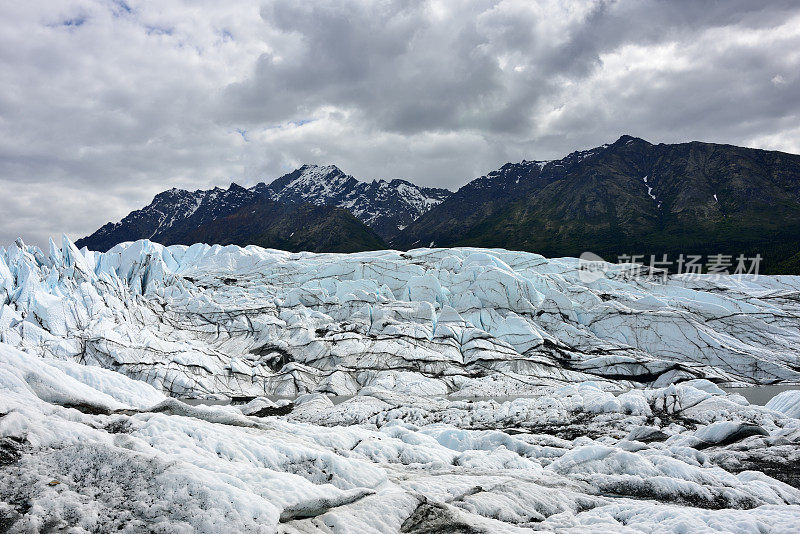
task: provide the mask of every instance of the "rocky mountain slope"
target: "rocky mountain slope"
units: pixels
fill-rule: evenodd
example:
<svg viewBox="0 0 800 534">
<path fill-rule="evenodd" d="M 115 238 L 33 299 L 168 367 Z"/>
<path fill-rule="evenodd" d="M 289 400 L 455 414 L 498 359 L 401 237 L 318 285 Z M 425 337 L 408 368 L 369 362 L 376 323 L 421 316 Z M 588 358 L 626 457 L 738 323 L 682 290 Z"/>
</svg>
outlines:
<svg viewBox="0 0 800 534">
<path fill-rule="evenodd" d="M 148 239 L 165 244 L 191 243 L 187 236 L 197 228 L 238 211 L 244 207 L 270 198 L 263 192 L 247 189 L 236 184 L 232 184 L 227 190 L 218 187 L 208 190 L 189 191 L 175 188 L 157 194 L 148 206 L 130 213 L 118 223 L 108 223 L 92 234 L 75 242 L 81 247 L 86 246 L 92 250 L 105 251 L 119 243 L 141 239 Z"/>
<path fill-rule="evenodd" d="M 186 242 L 201 242 L 225 245 L 254 245 L 294 252 L 306 251 L 315 252 L 355 252 L 385 248 L 385 243 L 376 233 L 344 209 L 326 205 L 317 206 L 309 204 L 281 203 L 269 200 L 263 200 L 242 208 L 235 212 L 201 225 L 187 234 Z"/>
<path fill-rule="evenodd" d="M 699 142 L 656 145 L 625 135 L 612 144 L 572 154 L 557 161 L 508 164 L 497 171 L 473 181 L 415 221 L 389 243 L 397 247 L 474 245 L 533 251 L 549 256 L 577 256 L 588 249 L 615 261 L 615 256 L 626 254 L 711 254 L 750 255 L 761 253 L 767 265 L 775 265 L 800 251 L 800 155 Z"/>
<path fill-rule="evenodd" d="M 279 178 L 270 184 L 261 183 L 246 189 L 234 183 L 227 190 L 219 188 L 191 191 L 172 189 L 158 194 L 148 206 L 131 213 L 118 223 L 108 223 L 89 236 L 77 241 L 78 246 L 104 252 L 118 243 L 146 238 L 164 244 L 190 244 L 196 242 L 217 243 L 220 232 L 212 232 L 206 235 L 197 230 L 211 228 L 217 220 L 225 219 L 229 225 L 243 218 L 232 216 L 247 206 L 262 204 L 258 211 L 264 215 L 275 209 L 276 215 L 264 219 L 261 227 L 248 226 L 254 233 L 247 236 L 241 229 L 226 227 L 225 231 L 235 233 L 238 244 L 260 244 L 271 247 L 271 241 L 259 240 L 266 234 L 281 234 L 281 229 L 264 226 L 279 216 L 287 216 L 293 209 L 281 208 L 277 204 L 311 204 L 315 206 L 333 206 L 345 209 L 383 238 L 392 237 L 423 213 L 452 193 L 443 189 L 419 187 L 401 180 L 361 182 L 332 166 L 305 165 L 295 171 Z M 304 242 L 313 251 L 340 251 L 355 249 L 346 247 L 324 248 L 322 241 L 312 240 L 310 234 Z M 325 212 L 335 216 L 326 223 L 331 229 L 342 216 L 335 211 L 317 210 L 304 210 L 305 215 L 314 211 L 318 220 Z M 344 226 L 362 239 L 372 232 L 349 222 Z M 369 237 L 361 250 L 369 250 L 382 241 Z"/>
</svg>

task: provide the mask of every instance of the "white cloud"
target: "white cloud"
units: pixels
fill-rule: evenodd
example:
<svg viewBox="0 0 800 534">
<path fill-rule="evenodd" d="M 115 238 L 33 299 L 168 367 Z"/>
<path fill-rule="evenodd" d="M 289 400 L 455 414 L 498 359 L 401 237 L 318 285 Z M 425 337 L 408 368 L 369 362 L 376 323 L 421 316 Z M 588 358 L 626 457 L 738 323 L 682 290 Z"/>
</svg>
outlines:
<svg viewBox="0 0 800 534">
<path fill-rule="evenodd" d="M 404 177 L 422 184 L 454 188 L 509 161 L 553 157 L 608 142 L 625 132 L 663 142 L 697 139 L 798 152 L 800 107 L 800 10 L 792 2 L 763 4 L 746 1 L 717 4 L 621 0 L 604 2 L 450 1 L 216 2 L 76 0 L 9 4 L 0 26 L 0 244 L 19 236 L 40 244 L 63 231 L 76 238 L 147 203 L 156 192 L 173 186 L 195 188 L 271 179 L 305 162 L 334 163 L 361 179 Z"/>
</svg>

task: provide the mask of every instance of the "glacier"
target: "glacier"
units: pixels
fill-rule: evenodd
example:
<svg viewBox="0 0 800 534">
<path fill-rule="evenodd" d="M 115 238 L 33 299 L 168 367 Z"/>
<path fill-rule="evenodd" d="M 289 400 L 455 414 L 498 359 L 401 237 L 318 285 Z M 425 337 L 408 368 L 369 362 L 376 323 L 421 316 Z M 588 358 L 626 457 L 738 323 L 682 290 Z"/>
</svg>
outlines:
<svg viewBox="0 0 800 534">
<path fill-rule="evenodd" d="M 291 412 L 282 416 L 253 415 L 274 402 L 260 398 L 244 406 L 191 406 L 168 397 L 150 385 L 104 368 L 29 354 L 0 343 L 0 523 L 11 532 L 361 532 L 793 532 L 800 519 L 800 420 L 723 392 L 708 380 L 696 379 L 660 388 L 634 389 L 617 396 L 593 382 L 547 387 L 545 395 L 508 401 L 447 399 L 369 388 L 335 406 L 325 394 L 309 393 L 295 398 Z"/>
<path fill-rule="evenodd" d="M 27 352 L 107 368 L 148 383 L 175 397 L 294 395 L 311 392 L 350 396 L 366 386 L 380 386 L 411 393 L 465 396 L 529 394 L 540 386 L 595 380 L 623 389 L 638 385 L 664 386 L 680 380 L 703 378 L 730 384 L 800 382 L 800 282 L 793 276 L 673 276 L 665 282 L 632 276 L 634 265 L 609 265 L 603 279 L 582 283 L 576 258 L 548 259 L 529 253 L 464 248 L 331 254 L 293 253 L 249 247 L 195 245 L 166 247 L 145 240 L 121 244 L 104 253 L 78 249 L 65 237 L 60 248 L 52 242 L 48 254 L 19 242 L 0 252 L 0 341 Z"/>
<path fill-rule="evenodd" d="M 800 520 L 800 395 L 788 390 L 761 407 L 717 385 L 800 384 L 800 277 L 706 276 L 637 277 L 634 265 L 608 265 L 602 278 L 586 283 L 579 275 L 579 260 L 492 249 L 463 248 L 333 254 L 292 253 L 255 247 L 163 246 L 146 240 L 120 244 L 105 253 L 79 249 L 65 237 L 46 252 L 18 241 L 0 252 L 0 526 L 10 531 L 293 532 L 792 532 Z"/>
</svg>

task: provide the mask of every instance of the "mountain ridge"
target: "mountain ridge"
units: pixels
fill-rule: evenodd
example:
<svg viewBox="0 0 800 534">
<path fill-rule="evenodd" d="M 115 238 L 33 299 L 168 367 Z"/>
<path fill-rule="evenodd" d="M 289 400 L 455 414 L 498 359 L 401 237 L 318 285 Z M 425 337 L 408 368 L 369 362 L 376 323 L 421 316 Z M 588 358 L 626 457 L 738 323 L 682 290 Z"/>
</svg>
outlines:
<svg viewBox="0 0 800 534">
<path fill-rule="evenodd" d="M 385 239 L 393 237 L 420 215 L 452 194 L 450 190 L 418 186 L 406 180 L 395 179 L 388 181 L 384 180 L 360 181 L 342 171 L 334 165 L 320 166 L 306 164 L 292 172 L 282 176 L 270 183 L 268 187 L 273 200 L 297 202 L 308 202 L 315 205 L 332 204 L 346 209 Z"/>
<path fill-rule="evenodd" d="M 431 246 L 485 246 L 535 252 L 548 256 L 576 256 L 590 250 L 612 261 L 622 255 L 701 254 L 762 255 L 770 272 L 796 272 L 798 261 L 792 259 L 800 249 L 800 155 L 697 141 L 658 145 L 627 134 L 612 143 L 573 152 L 560 159 L 509 163 L 464 185 L 455 192 L 418 186 L 404 180 L 361 182 L 333 165 L 305 165 L 272 181 L 245 188 L 234 183 L 228 188 L 188 191 L 174 188 L 158 194 L 150 205 L 133 212 L 119 223 L 109 223 L 77 245 L 106 250 L 119 242 L 146 238 L 166 243 L 181 243 L 204 237 L 195 231 L 255 203 L 330 205 L 347 210 L 391 247 L 402 249 Z M 366 238 L 364 228 L 352 231 Z M 269 228 L 260 228 L 260 234 L 270 234 Z M 314 250 L 322 251 L 311 242 L 305 243 Z M 247 237 L 237 233 L 242 244 Z"/>
<path fill-rule="evenodd" d="M 410 182 L 401 180 L 362 182 L 343 172 L 334 165 L 323 166 L 307 164 L 266 184 L 262 181 L 248 189 L 233 182 L 228 189 L 219 188 L 189 190 L 174 188 L 158 193 L 150 204 L 129 214 L 119 222 L 106 224 L 92 234 L 76 241 L 77 246 L 104 251 L 119 243 L 145 238 L 166 244 L 186 244 L 193 238 L 203 238 L 194 229 L 209 228 L 213 221 L 227 217 L 247 206 L 259 203 L 306 204 L 344 208 L 380 237 L 381 243 L 384 238 L 393 236 L 422 213 L 451 194 L 449 190 L 416 186 Z M 356 228 L 348 221 L 348 225 L 356 234 L 366 238 L 364 228 Z M 258 232 L 269 233 L 269 229 L 263 228 Z M 374 239 L 370 237 L 364 242 L 373 243 Z"/>
<path fill-rule="evenodd" d="M 614 261 L 614 256 L 641 254 L 764 255 L 765 266 L 777 265 L 800 250 L 800 156 L 788 153 L 701 142 L 656 145 L 626 134 L 613 143 L 588 150 L 574 152 L 558 161 L 509 163 L 492 173 L 473 180 L 411 224 L 390 245 L 402 249 L 424 246 L 484 246 L 536 252 L 548 256 L 577 256 L 588 250 Z"/>
</svg>

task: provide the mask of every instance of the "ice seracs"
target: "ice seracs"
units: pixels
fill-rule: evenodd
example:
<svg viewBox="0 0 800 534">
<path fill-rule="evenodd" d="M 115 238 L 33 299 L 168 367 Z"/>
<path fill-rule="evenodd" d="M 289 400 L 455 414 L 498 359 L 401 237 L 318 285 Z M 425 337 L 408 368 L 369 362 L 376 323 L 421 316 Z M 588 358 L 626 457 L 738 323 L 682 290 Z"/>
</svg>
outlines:
<svg viewBox="0 0 800 534">
<path fill-rule="evenodd" d="M 800 344 L 795 293 L 800 285 L 796 277 L 714 276 L 676 276 L 662 281 L 631 278 L 631 265 L 609 265 L 605 277 L 587 284 L 580 281 L 578 259 L 546 259 L 535 254 L 483 249 L 426 249 L 339 254 L 288 253 L 251 247 L 193 245 L 165 247 L 148 241 L 121 244 L 106 253 L 80 251 L 67 239 L 48 253 L 17 243 L 0 253 L 0 341 L 28 352 L 112 369 L 176 396 L 232 396 L 293 395 L 314 390 L 343 396 L 389 380 L 395 388 L 418 393 L 433 391 L 465 396 L 524 394 L 539 386 L 594 380 L 619 388 L 700 378 L 736 383 L 797 382 L 800 378 L 796 348 Z"/>
<path fill-rule="evenodd" d="M 767 403 L 766 407 L 770 409 L 778 411 L 785 414 L 790 417 L 796 418 L 800 418 L 800 390 L 791 390 L 782 392 L 777 395 Z"/>
</svg>

